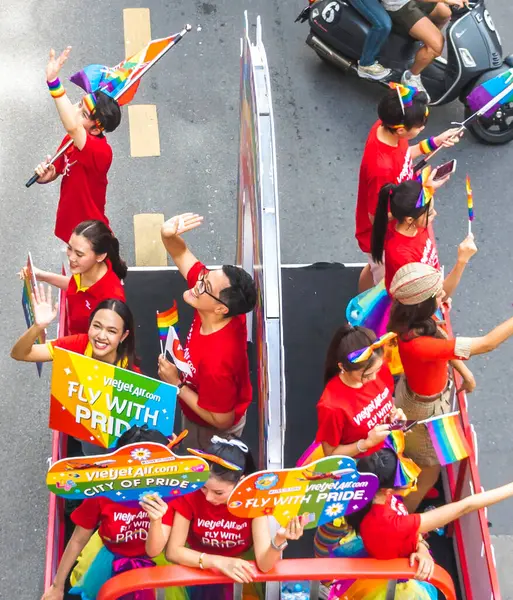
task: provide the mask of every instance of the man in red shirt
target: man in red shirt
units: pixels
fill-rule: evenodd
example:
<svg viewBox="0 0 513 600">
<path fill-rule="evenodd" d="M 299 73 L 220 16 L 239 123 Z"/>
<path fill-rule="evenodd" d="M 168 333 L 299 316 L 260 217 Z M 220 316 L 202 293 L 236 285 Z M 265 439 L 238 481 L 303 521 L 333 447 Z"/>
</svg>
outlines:
<svg viewBox="0 0 513 600">
<path fill-rule="evenodd" d="M 252 398 L 247 351 L 247 334 L 245 314 L 253 310 L 256 303 L 256 286 L 250 275 L 241 268 L 229 265 L 210 271 L 192 254 L 180 235 L 199 226 L 204 219 L 196 214 L 186 213 L 168 220 L 162 227 L 162 240 L 177 267 L 186 280 L 189 288 L 183 295 L 184 300 L 196 310 L 184 351 L 192 375 L 181 378 L 177 368 L 162 355 L 159 358 L 159 375 L 162 380 L 179 387 L 179 399 L 183 415 L 183 428 L 189 431 L 187 445 L 194 448 L 207 449 L 214 434 L 226 437 L 241 436 L 246 420 L 246 412 Z"/>
<path fill-rule="evenodd" d="M 396 89 L 390 89 L 377 106 L 379 119 L 373 126 L 367 139 L 360 168 L 356 214 L 356 229 L 355 236 L 361 250 L 368 255 L 368 264 L 363 270 L 360 277 L 359 288 L 360 293 L 380 282 L 384 276 L 384 266 L 373 261 L 371 255 L 371 233 L 379 192 L 384 185 L 392 183 L 397 184 L 413 178 L 413 160 L 425 153 L 429 153 L 437 147 L 443 145 L 449 147 L 458 141 L 459 136 L 455 137 L 457 129 L 449 129 L 438 136 L 411 146 L 408 142 L 417 137 L 424 128 L 429 114 L 427 95 L 421 92 L 415 92 L 409 105 L 402 103 Z"/>
<path fill-rule="evenodd" d="M 98 91 L 84 96 L 78 104 L 72 104 L 58 78 L 59 72 L 69 55 L 71 48 L 69 47 L 56 59 L 54 49 L 50 53 L 50 58 L 46 68 L 47 82 L 61 121 L 67 133 L 61 143 L 60 148 L 71 139 L 73 143 L 53 164 L 49 164 L 50 156 L 35 169 L 39 177 L 37 181 L 41 184 L 49 183 L 62 174 L 61 192 L 56 216 L 55 235 L 67 244 L 73 230 L 79 223 L 88 220 L 99 220 L 110 225 L 105 213 L 107 176 L 112 160 L 112 150 L 104 135 L 104 131 L 114 131 L 120 123 L 121 113 L 118 103 L 104 92 Z"/>
</svg>

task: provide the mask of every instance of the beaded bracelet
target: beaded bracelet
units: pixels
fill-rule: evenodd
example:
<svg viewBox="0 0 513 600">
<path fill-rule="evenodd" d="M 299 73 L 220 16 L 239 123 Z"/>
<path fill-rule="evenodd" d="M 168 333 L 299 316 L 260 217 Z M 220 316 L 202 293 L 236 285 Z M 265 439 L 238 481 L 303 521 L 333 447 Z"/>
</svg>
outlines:
<svg viewBox="0 0 513 600">
<path fill-rule="evenodd" d="M 438 148 L 438 144 L 436 142 L 434 137 L 430 137 L 430 138 L 423 140 L 419 143 L 420 149 L 423 154 L 429 154 Z"/>
<path fill-rule="evenodd" d="M 47 81 L 47 83 L 51 96 L 55 99 L 59 98 L 64 95 L 66 94 L 66 92 L 64 88 L 59 79 L 60 78 L 57 78 L 51 82 Z"/>
</svg>

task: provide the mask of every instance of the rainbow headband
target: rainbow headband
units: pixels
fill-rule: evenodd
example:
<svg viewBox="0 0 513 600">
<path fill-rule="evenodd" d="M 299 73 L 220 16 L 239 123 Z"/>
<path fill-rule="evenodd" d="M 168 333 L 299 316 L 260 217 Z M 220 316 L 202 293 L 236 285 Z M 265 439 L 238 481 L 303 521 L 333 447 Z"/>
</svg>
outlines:
<svg viewBox="0 0 513 600">
<path fill-rule="evenodd" d="M 94 115 L 96 108 L 97 102 L 96 97 L 94 93 L 89 93 L 83 97 L 83 102 L 89 112 L 91 117 Z M 97 127 L 103 132 L 104 129 L 100 121 L 97 118 L 95 121 Z"/>
<path fill-rule="evenodd" d="M 431 167 L 429 166 L 423 169 L 417 178 L 417 180 L 421 185 L 421 191 L 418 198 L 415 208 L 422 208 L 426 206 L 432 199 L 434 195 L 434 189 L 430 186 L 426 184 L 431 174 Z"/>
<path fill-rule="evenodd" d="M 395 338 L 397 334 L 393 332 L 389 332 L 379 337 L 375 342 L 368 346 L 364 348 L 351 352 L 347 357 L 350 362 L 354 364 L 366 361 L 370 358 L 375 350 L 380 348 L 387 344 L 390 341 Z"/>
<path fill-rule="evenodd" d="M 394 82 L 390 82 L 389 85 L 390 89 L 396 90 L 397 94 L 400 104 L 403 115 L 405 115 L 405 107 L 411 106 L 413 103 L 413 98 L 419 92 L 416 88 L 409 86 L 405 86 L 399 83 Z M 390 126 L 393 129 L 405 128 L 405 126 L 402 122 L 401 124 Z M 427 105 L 426 107 L 425 114 L 426 118 L 429 114 L 429 109 Z"/>
</svg>

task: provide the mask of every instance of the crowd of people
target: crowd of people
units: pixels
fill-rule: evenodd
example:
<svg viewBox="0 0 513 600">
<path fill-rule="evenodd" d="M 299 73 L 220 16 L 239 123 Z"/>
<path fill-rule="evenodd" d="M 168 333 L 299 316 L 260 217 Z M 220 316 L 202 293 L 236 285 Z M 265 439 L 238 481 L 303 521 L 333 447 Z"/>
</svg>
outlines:
<svg viewBox="0 0 513 600">
<path fill-rule="evenodd" d="M 406 103 L 395 87 L 386 92 L 378 107 L 378 120 L 371 129 L 362 158 L 356 212 L 356 240 L 369 261 L 360 278 L 360 293 L 384 281 L 389 303 L 388 333 L 395 334 L 403 373 L 394 379 L 388 365 L 386 348 L 392 336 L 343 322 L 328 346 L 324 376 L 325 387 L 318 404 L 317 440 L 325 456 L 340 455 L 355 458 L 359 472 L 376 474 L 380 489 L 370 504 L 341 523 L 317 528 L 315 550 L 317 556 L 370 556 L 381 559 L 406 557 L 417 566 L 416 581 L 403 582 L 405 598 L 437 598 L 428 583 L 434 567 L 426 535 L 464 514 L 513 496 L 513 483 L 421 514 L 415 512 L 440 475 L 441 468 L 426 429 L 419 425 L 403 436 L 401 448 L 390 442 L 391 425 L 449 412 L 454 369 L 460 373 L 467 393 L 476 386 L 466 362 L 471 356 L 491 351 L 513 334 L 513 318 L 480 337 L 451 337 L 444 327 L 443 314 L 476 247 L 471 234 L 459 245 L 456 266 L 443 278 L 433 234 L 434 194 L 449 178 L 436 179 L 436 170 L 424 177 L 415 177 L 412 160 L 442 145 L 449 147 L 459 140 L 453 129 L 410 146 L 425 126 L 428 115 L 427 96 L 413 87 L 406 90 L 412 101 Z M 193 254 L 181 236 L 202 224 L 200 215 L 188 213 L 169 218 L 162 227 L 162 243 L 188 284 L 182 300 L 194 308 L 194 316 L 184 349 L 192 374 L 184 375 L 162 354 L 158 360 L 158 377 L 177 388 L 183 427 L 189 431 L 187 443 L 207 459 L 211 473 L 202 489 L 168 502 L 156 496 L 143 498 L 136 508 L 101 497 L 84 500 L 70 515 L 75 526 L 50 588 L 43 593 L 43 600 L 62 600 L 69 579 L 74 594 L 93 600 L 105 580 L 124 570 L 171 562 L 201 569 L 216 569 L 245 586 L 245 596 L 259 597 L 261 590 L 253 582 L 255 568 L 265 572 L 274 567 L 288 543 L 303 536 L 303 517 L 295 518 L 272 535 L 267 518 L 245 519 L 230 515 L 227 506 L 228 497 L 241 478 L 255 471 L 251 451 L 241 439 L 252 394 L 246 345 L 246 314 L 254 310 L 257 294 L 254 280 L 241 268 L 230 264 L 210 271 Z M 56 346 L 139 373 L 133 314 L 126 302 L 123 282 L 128 272 L 105 213 L 107 175 L 113 156 L 104 133 L 115 129 L 121 120 L 117 103 L 101 91 L 90 93 L 74 106 L 58 77 L 70 50 L 56 57 L 52 50 L 45 75 L 66 135 L 74 143 L 53 166 L 47 160 L 36 168 L 41 185 L 62 176 L 55 234 L 67 244 L 70 276 L 34 269 L 39 284 L 34 293 L 34 324 L 16 340 L 11 352 L 13 359 L 30 362 L 52 361 Z M 68 335 L 42 344 L 35 343 L 58 314 L 52 299 L 52 286 L 66 290 Z M 166 598 L 229 597 L 230 588 L 215 586 L 166 589 Z M 148 441 L 173 445 L 161 432 L 145 427 L 132 427 L 119 438 L 117 446 Z M 417 463 L 418 480 L 399 487 L 396 475 L 403 460 Z M 99 454 L 100 448 L 82 441 L 83 455 Z M 334 585 L 333 597 L 376 598 L 370 593 L 347 597 Z M 136 598 L 155 598 L 150 589 Z M 210 536 L 207 531 L 213 528 L 222 535 Z"/>
</svg>

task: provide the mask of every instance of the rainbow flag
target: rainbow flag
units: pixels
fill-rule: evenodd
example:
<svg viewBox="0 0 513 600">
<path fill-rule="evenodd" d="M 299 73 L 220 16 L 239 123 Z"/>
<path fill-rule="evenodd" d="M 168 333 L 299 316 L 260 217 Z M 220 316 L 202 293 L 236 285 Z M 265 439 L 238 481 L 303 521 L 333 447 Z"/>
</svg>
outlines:
<svg viewBox="0 0 513 600">
<path fill-rule="evenodd" d="M 467 173 L 466 177 L 466 181 L 467 203 L 469 220 L 472 221 L 474 220 L 473 199 L 473 194 L 470 179 Z"/>
<path fill-rule="evenodd" d="M 506 92 L 506 89 L 513 84 L 513 69 L 509 69 L 500 75 L 486 81 L 482 84 L 478 86 L 467 96 L 466 101 L 472 112 L 476 112 L 483 108 L 497 96 L 503 92 Z M 501 105 L 513 102 L 513 89 L 493 105 L 483 116 L 487 118 L 492 116 Z"/>
<path fill-rule="evenodd" d="M 178 33 L 168 37 L 150 41 L 147 46 L 134 55 L 111 68 L 97 64 L 88 65 L 83 69 L 70 77 L 70 81 L 82 88 L 88 94 L 99 90 L 116 99 L 120 106 L 132 101 L 139 86 L 140 80 L 133 85 L 131 83 L 148 65 L 164 54 L 182 36 Z M 125 88 L 131 85 L 129 89 Z"/>
<path fill-rule="evenodd" d="M 460 424 L 459 419 L 459 412 L 436 417 L 425 423 L 428 430 L 439 461 L 442 466 L 460 461 L 470 455 L 471 450 Z"/>
<path fill-rule="evenodd" d="M 178 314 L 177 305 L 175 300 L 171 308 L 164 312 L 157 312 L 157 328 L 158 326 L 160 340 L 166 341 L 168 335 L 169 327 L 173 326 L 177 332 L 178 330 Z"/>
</svg>

